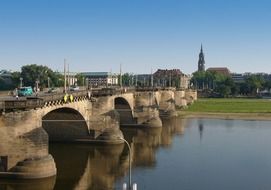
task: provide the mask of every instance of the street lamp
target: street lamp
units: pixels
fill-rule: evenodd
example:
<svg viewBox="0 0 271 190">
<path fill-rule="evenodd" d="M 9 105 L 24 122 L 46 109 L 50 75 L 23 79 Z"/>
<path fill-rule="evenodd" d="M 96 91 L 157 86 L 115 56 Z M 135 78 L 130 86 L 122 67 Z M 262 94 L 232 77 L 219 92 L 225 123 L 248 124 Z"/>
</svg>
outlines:
<svg viewBox="0 0 271 190">
<path fill-rule="evenodd" d="M 48 90 L 50 87 L 50 77 L 46 78 L 48 79 Z"/>
<path fill-rule="evenodd" d="M 127 189 L 127 185 L 125 182 L 123 185 L 123 190 L 133 190 L 137 190 L 137 184 L 135 183 L 132 185 L 131 166 L 131 148 L 128 142 L 123 138 L 121 137 L 119 137 L 117 138 L 125 142 L 128 147 L 129 151 L 129 182 L 128 189 Z"/>
<path fill-rule="evenodd" d="M 24 78 L 20 77 L 20 87 L 22 87 L 22 83 L 23 79 Z"/>
<path fill-rule="evenodd" d="M 89 89 L 89 82 L 87 76 L 85 79 L 85 89 Z"/>
<path fill-rule="evenodd" d="M 39 88 L 39 80 L 36 80 L 36 91 L 38 94 Z"/>
</svg>

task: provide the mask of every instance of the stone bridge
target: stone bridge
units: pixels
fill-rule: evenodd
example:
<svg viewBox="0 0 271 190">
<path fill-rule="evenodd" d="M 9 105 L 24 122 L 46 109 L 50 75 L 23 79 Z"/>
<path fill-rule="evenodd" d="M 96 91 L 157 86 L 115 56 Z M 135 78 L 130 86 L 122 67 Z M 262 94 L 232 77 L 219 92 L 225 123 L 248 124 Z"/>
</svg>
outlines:
<svg viewBox="0 0 271 190">
<path fill-rule="evenodd" d="M 186 106 L 194 101 L 197 97 L 196 92 L 190 91 L 163 90 L 161 91 L 142 91 L 121 93 L 112 95 L 107 95 L 96 97 L 92 97 L 86 93 L 80 96 L 71 96 L 65 100 L 61 99 L 49 100 L 44 101 L 41 106 L 25 109 L 15 109 L 4 112 L 0 115 L 0 133 L 5 135 L 5 140 L 0 136 L 0 141 L 10 140 L 11 145 L 19 142 L 29 144 L 37 141 L 43 146 L 42 151 L 37 152 L 33 151 L 33 154 L 23 154 L 26 156 L 17 156 L 18 152 L 11 152 L 7 149 L 0 150 L 0 177 L 33 178 L 38 178 L 51 176 L 56 174 L 56 170 L 54 160 L 48 153 L 48 141 L 88 142 L 103 143 L 119 143 L 123 142 L 118 138 L 123 136 L 119 126 L 122 125 L 129 126 L 154 127 L 162 127 L 162 123 L 160 117 L 169 117 L 175 115 L 175 108 Z"/>
</svg>

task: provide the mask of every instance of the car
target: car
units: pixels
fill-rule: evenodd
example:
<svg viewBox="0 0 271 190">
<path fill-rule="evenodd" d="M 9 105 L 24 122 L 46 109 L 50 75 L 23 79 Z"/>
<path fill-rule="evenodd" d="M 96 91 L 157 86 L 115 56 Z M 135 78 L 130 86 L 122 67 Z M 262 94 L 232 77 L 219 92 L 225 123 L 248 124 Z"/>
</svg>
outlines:
<svg viewBox="0 0 271 190">
<path fill-rule="evenodd" d="M 79 91 L 79 89 L 80 91 L 79 86 L 70 86 L 69 90 L 72 91 Z"/>
<path fill-rule="evenodd" d="M 48 92 L 49 93 L 56 93 L 60 91 L 59 88 L 58 88 L 53 87 L 49 89 Z"/>
<path fill-rule="evenodd" d="M 18 92 L 18 96 L 31 96 L 33 93 L 32 87 L 20 87 L 17 92 Z"/>
</svg>

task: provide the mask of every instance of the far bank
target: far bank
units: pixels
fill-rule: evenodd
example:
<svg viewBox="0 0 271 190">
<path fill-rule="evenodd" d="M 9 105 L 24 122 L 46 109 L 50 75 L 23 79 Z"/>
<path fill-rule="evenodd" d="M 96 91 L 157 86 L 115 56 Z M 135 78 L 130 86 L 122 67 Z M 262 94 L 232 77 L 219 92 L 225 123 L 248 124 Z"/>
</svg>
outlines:
<svg viewBox="0 0 271 190">
<path fill-rule="evenodd" d="M 178 115 L 188 118 L 212 118 L 233 119 L 237 119 L 260 120 L 271 120 L 271 99 L 260 99 L 238 98 L 203 98 L 199 99 L 187 108 L 183 110 L 178 111 Z"/>
</svg>

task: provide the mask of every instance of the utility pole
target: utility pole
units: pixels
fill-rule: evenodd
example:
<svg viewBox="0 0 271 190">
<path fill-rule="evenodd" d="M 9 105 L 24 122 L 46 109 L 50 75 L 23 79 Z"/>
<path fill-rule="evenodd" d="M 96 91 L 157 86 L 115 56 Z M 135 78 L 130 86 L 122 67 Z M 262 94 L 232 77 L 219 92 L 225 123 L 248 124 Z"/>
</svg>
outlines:
<svg viewBox="0 0 271 190">
<path fill-rule="evenodd" d="M 67 77 L 67 83 L 69 89 L 70 86 L 70 76 L 69 67 L 69 63 L 67 64 L 68 68 Z"/>
<path fill-rule="evenodd" d="M 170 76 L 169 85 L 171 88 L 171 84 L 172 80 L 171 82 L 172 78 L 172 74 L 170 70 Z"/>
<path fill-rule="evenodd" d="M 151 87 L 153 87 L 153 78 L 152 67 L 151 70 Z"/>
<path fill-rule="evenodd" d="M 48 83 L 48 88 L 50 88 L 50 77 L 49 76 L 47 77 Z"/>
<path fill-rule="evenodd" d="M 111 67 L 110 72 L 110 85 L 112 88 L 113 82 L 112 69 Z"/>
<path fill-rule="evenodd" d="M 131 79 L 132 81 L 131 80 L 132 86 L 133 88 L 134 84 L 134 75 L 132 73 L 132 77 Z"/>
<path fill-rule="evenodd" d="M 122 89 L 122 65 L 120 63 L 120 86 Z"/>
<path fill-rule="evenodd" d="M 67 91 L 67 89 L 66 82 L 67 84 L 66 77 L 66 59 L 64 59 L 64 93 L 68 92 Z"/>
</svg>

